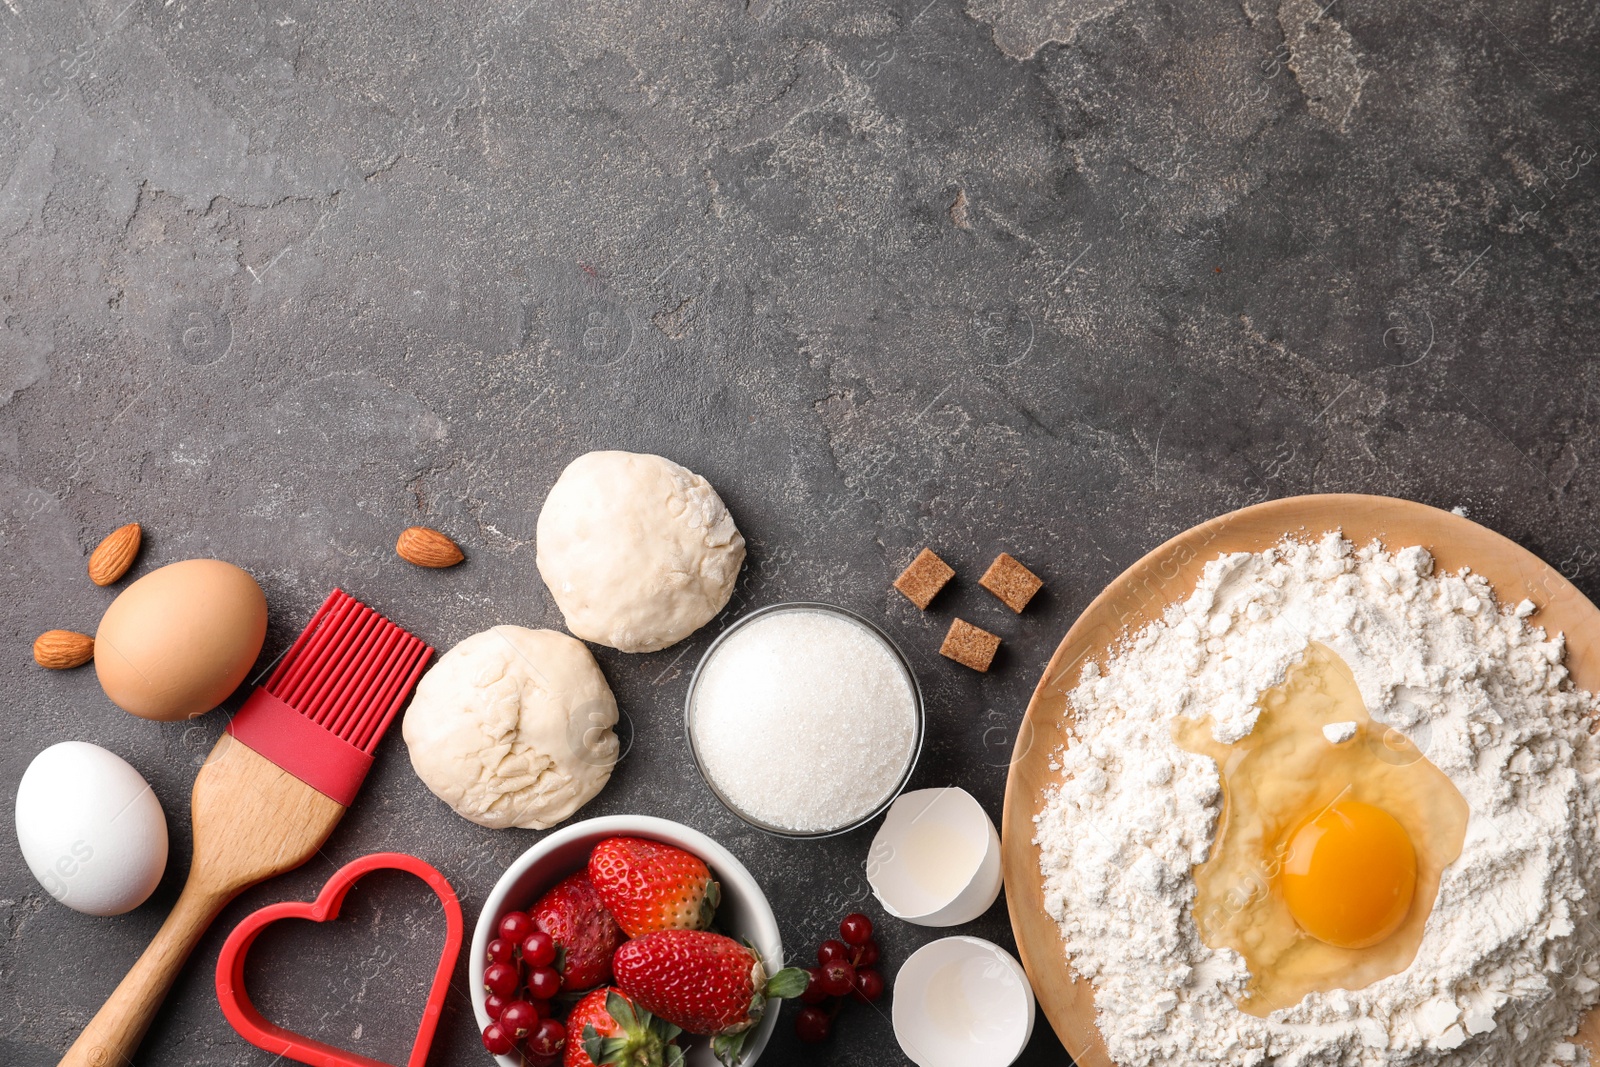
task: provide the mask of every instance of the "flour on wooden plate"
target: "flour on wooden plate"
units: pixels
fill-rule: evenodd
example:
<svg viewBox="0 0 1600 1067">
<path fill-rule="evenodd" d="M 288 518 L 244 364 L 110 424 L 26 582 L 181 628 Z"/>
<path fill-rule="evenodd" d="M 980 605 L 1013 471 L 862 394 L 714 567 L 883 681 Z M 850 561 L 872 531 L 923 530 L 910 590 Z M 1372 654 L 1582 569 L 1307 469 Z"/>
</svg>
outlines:
<svg viewBox="0 0 1600 1067">
<path fill-rule="evenodd" d="M 1359 549 L 1334 532 L 1314 544 L 1287 542 L 1265 553 L 1228 555 L 1209 563 L 1195 592 L 1122 648 L 1103 673 L 1091 663 L 1071 697 L 1076 742 L 1057 756 L 1061 778 L 1036 821 L 1047 909 L 1058 921 L 1074 968 L 1094 983 L 1101 1030 L 1119 1067 L 1213 1064 L 1285 1067 L 1538 1067 L 1587 1061 L 1570 1039 L 1583 1013 L 1600 999 L 1600 842 L 1600 746 L 1588 729 L 1600 701 L 1573 686 L 1562 663 L 1564 640 L 1529 624 L 1530 603 L 1501 612 L 1486 580 L 1475 574 L 1435 574 L 1429 553 L 1414 546 L 1390 555 L 1375 545 Z M 1330 646 L 1351 667 L 1373 720 L 1403 731 L 1454 781 L 1472 809 L 1462 856 L 1447 869 L 1417 957 L 1407 970 L 1356 991 L 1317 992 L 1263 1020 L 1243 1014 L 1231 999 L 1249 980 L 1243 956 L 1203 945 L 1192 916 L 1193 867 L 1207 857 L 1222 798 L 1215 762 L 1179 749 L 1171 736 L 1176 718 L 1214 716 L 1216 740 L 1229 744 L 1251 733 L 1260 692 L 1279 684 L 1311 640 Z"/>
</svg>

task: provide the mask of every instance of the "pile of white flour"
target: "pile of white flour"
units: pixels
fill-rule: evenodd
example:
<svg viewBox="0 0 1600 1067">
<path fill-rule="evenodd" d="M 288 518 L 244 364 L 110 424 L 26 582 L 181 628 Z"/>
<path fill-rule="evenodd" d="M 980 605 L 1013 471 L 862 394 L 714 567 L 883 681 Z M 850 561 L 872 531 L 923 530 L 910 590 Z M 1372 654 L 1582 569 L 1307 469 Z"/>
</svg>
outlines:
<svg viewBox="0 0 1600 1067">
<path fill-rule="evenodd" d="M 1425 549 L 1360 549 L 1333 532 L 1315 544 L 1287 542 L 1270 552 L 1227 556 L 1210 562 L 1195 592 L 1125 646 L 1103 673 L 1091 664 L 1071 696 L 1077 741 L 1057 756 L 1062 776 L 1035 822 L 1048 911 L 1058 920 L 1075 970 L 1094 982 L 1101 1030 L 1119 1067 L 1215 1064 L 1287 1067 L 1538 1067 L 1587 1061 L 1569 1038 L 1583 1013 L 1600 999 L 1600 931 L 1594 894 L 1600 890 L 1600 746 L 1589 730 L 1600 699 L 1574 688 L 1562 664 L 1564 641 L 1526 623 L 1532 604 L 1501 612 L 1486 581 L 1475 574 L 1437 575 Z M 1457 786 L 1472 810 L 1462 855 L 1445 873 L 1418 955 L 1408 970 L 1358 990 L 1315 994 L 1262 1020 L 1240 1012 L 1232 999 L 1249 979 L 1243 956 L 1203 945 L 1193 919 L 1193 866 L 1207 858 L 1223 795 L 1216 764 L 1175 746 L 1174 720 L 1215 715 L 1217 741 L 1228 743 L 1250 734 L 1260 692 L 1280 683 L 1311 640 L 1330 646 L 1351 667 L 1372 718 L 1404 731 Z"/>
</svg>

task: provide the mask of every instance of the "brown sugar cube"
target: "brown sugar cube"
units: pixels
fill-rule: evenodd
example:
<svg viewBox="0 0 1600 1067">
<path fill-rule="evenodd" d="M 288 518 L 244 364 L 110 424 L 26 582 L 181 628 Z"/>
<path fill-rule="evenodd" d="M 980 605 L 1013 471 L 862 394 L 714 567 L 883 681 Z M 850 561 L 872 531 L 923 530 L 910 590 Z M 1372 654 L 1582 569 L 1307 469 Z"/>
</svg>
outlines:
<svg viewBox="0 0 1600 1067">
<path fill-rule="evenodd" d="M 1043 581 L 1009 554 L 1002 552 L 994 561 L 979 580 L 979 584 L 992 593 L 1016 613 L 1020 614 L 1031 599 L 1043 585 Z"/>
<path fill-rule="evenodd" d="M 987 672 L 1002 640 L 997 636 L 957 618 L 953 621 L 940 649 L 940 654 L 979 672 Z"/>
<path fill-rule="evenodd" d="M 926 610 L 933 597 L 945 586 L 956 572 L 931 550 L 925 547 L 892 584 L 898 590 L 920 609 Z"/>
</svg>

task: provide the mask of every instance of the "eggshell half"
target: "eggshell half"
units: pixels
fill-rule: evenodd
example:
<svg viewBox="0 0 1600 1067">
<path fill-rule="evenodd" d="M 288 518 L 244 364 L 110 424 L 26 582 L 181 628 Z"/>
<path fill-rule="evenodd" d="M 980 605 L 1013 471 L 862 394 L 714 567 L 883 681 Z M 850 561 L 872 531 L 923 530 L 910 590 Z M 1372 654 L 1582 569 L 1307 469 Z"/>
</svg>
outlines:
<svg viewBox="0 0 1600 1067">
<path fill-rule="evenodd" d="M 52 897 L 76 911 L 103 916 L 122 914 L 137 907 L 149 897 L 163 876 L 168 856 L 168 829 L 160 803 L 140 773 L 114 753 L 85 742 L 61 742 L 42 751 L 32 760 L 18 787 L 15 814 L 18 842 L 27 866 Z"/>
<path fill-rule="evenodd" d="M 267 610 L 263 590 L 247 572 L 229 563 L 211 559 L 195 559 L 172 564 L 149 573 L 128 587 L 108 608 L 95 635 L 95 669 L 102 687 L 114 704 L 137 716 L 158 721 L 176 721 L 204 714 L 225 700 L 243 681 L 260 652 L 266 634 Z"/>
</svg>

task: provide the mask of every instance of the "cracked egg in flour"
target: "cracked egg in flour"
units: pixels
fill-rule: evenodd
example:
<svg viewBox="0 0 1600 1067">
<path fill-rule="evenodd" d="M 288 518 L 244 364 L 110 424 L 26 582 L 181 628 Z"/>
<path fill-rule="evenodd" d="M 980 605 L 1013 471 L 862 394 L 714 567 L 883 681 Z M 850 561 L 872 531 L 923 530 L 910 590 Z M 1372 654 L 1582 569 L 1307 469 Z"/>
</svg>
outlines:
<svg viewBox="0 0 1600 1067">
<path fill-rule="evenodd" d="M 1457 787 L 1404 735 L 1371 720 L 1349 667 L 1329 647 L 1313 642 L 1279 685 L 1262 694 L 1253 732 L 1231 745 L 1214 740 L 1211 719 L 1178 720 L 1174 737 L 1180 748 L 1215 759 L 1226 796 L 1209 857 L 1193 870 L 1197 889 L 1193 918 L 1206 945 L 1238 951 L 1246 960 L 1253 980 L 1237 1006 L 1258 1018 L 1294 1004 L 1313 991 L 1356 990 L 1406 969 L 1417 954 L 1443 871 L 1461 854 L 1469 808 Z"/>
</svg>

